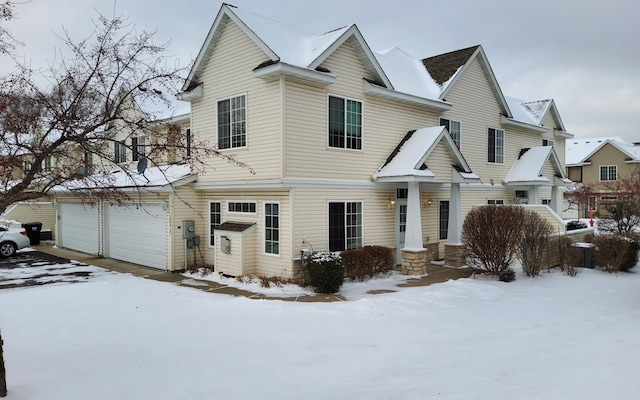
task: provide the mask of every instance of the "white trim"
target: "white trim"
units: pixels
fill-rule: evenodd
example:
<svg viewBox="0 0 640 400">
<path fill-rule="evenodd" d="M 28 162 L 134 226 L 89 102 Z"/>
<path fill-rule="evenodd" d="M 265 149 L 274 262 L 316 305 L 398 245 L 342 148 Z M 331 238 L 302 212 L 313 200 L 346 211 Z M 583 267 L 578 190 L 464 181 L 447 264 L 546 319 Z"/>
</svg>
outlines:
<svg viewBox="0 0 640 400">
<path fill-rule="evenodd" d="M 396 185 L 388 184 L 384 184 L 367 180 L 346 180 L 334 179 L 312 178 L 285 178 L 280 180 L 261 180 L 246 182 L 194 183 L 193 186 L 195 190 L 226 190 L 249 189 L 279 189 L 302 188 L 362 188 L 366 189 L 379 188 L 385 189 L 386 188 L 393 189 Z"/>
<path fill-rule="evenodd" d="M 333 149 L 360 152 L 364 152 L 364 133 L 365 129 L 364 124 L 364 118 L 365 112 L 364 101 L 359 99 L 328 93 L 326 99 L 327 122 L 326 137 L 326 141 L 327 149 Z M 344 139 L 345 147 L 340 147 L 330 146 L 329 140 L 330 120 L 330 98 L 332 97 L 344 100 Z M 361 121 L 360 140 L 361 144 L 360 148 L 350 148 L 346 147 L 347 141 L 347 128 L 346 124 L 347 116 L 347 101 L 359 102 L 361 107 Z"/>
<path fill-rule="evenodd" d="M 213 236 L 215 239 L 215 233 L 212 236 L 211 232 L 211 204 L 216 203 L 220 204 L 220 223 L 222 223 L 223 208 L 223 204 L 222 200 L 208 200 L 207 205 L 207 237 L 208 241 L 207 246 L 209 248 L 213 248 L 217 247 L 215 245 L 211 245 L 211 237 Z"/>
<path fill-rule="evenodd" d="M 228 214 L 235 215 L 257 215 L 258 213 L 258 205 L 256 200 L 227 200 L 226 203 L 226 209 Z M 229 207 L 231 203 L 238 203 L 243 204 L 245 203 L 250 204 L 254 204 L 255 206 L 255 212 L 229 211 Z"/>
<path fill-rule="evenodd" d="M 517 127 L 537 132 L 544 133 L 548 132 L 550 129 L 546 127 L 527 123 L 514 120 L 514 119 L 506 117 L 503 115 L 501 115 L 501 124 L 509 126 Z"/>
<path fill-rule="evenodd" d="M 263 255 L 267 256 L 276 257 L 280 258 L 282 253 L 282 229 L 281 225 L 282 215 L 282 207 L 280 201 L 272 201 L 264 200 L 262 206 L 263 210 L 262 217 L 263 217 L 262 222 L 263 227 L 262 231 L 263 235 L 262 242 Z M 266 250 L 266 228 L 267 230 L 266 221 L 267 216 L 266 211 L 266 204 L 274 204 L 278 205 L 278 229 L 277 227 L 279 237 L 277 241 L 278 245 L 278 253 L 268 253 Z"/>
<path fill-rule="evenodd" d="M 348 200 L 332 199 L 326 201 L 326 213 L 327 223 L 326 240 L 327 238 L 326 247 L 328 249 L 330 249 L 330 240 L 329 205 L 332 203 L 337 203 L 345 205 L 344 213 L 346 219 L 346 203 L 361 203 L 361 233 L 360 237 L 362 246 L 364 246 L 365 240 L 365 204 L 364 200 Z M 344 235 L 345 245 L 345 249 L 335 251 L 337 252 L 349 250 L 346 243 L 347 239 L 346 229 L 347 227 L 345 219 L 345 230 Z"/>
<path fill-rule="evenodd" d="M 216 133 L 215 137 L 216 141 L 216 145 L 220 152 L 231 151 L 248 148 L 249 146 L 249 127 L 248 116 L 249 112 L 248 105 L 248 96 L 247 92 L 242 92 L 244 93 L 229 96 L 215 100 L 215 125 Z M 245 146 L 232 147 L 232 136 L 233 128 L 232 130 L 233 121 L 230 121 L 229 144 L 230 147 L 222 149 L 223 148 L 219 148 L 220 143 L 219 130 L 218 109 L 219 103 L 225 101 L 229 101 L 230 105 L 229 111 L 231 116 L 233 114 L 233 110 L 231 110 L 231 100 L 241 97 L 244 97 L 244 113 L 245 133 L 244 131 L 245 139 Z"/>
<path fill-rule="evenodd" d="M 370 95 L 384 98 L 391 99 L 416 105 L 425 106 L 432 109 L 441 110 L 450 110 L 453 106 L 449 103 L 438 100 L 433 100 L 397 91 L 372 84 L 364 79 L 363 82 L 365 95 Z"/>
<path fill-rule="evenodd" d="M 253 75 L 254 78 L 266 79 L 277 76 L 287 76 L 305 80 L 320 84 L 332 84 L 336 82 L 336 76 L 331 73 L 327 73 L 291 65 L 280 61 L 279 63 L 273 64 L 254 70 Z"/>
</svg>

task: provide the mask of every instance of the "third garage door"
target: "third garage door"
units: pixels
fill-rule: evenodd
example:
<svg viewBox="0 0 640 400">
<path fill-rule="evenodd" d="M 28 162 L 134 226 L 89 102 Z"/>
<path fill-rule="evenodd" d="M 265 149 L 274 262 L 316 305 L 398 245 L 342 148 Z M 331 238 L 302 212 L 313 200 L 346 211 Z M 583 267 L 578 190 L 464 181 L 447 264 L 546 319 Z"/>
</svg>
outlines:
<svg viewBox="0 0 640 400">
<path fill-rule="evenodd" d="M 108 257 L 160 269 L 166 269 L 166 237 L 166 212 L 161 204 L 149 203 L 141 205 L 109 206 L 108 211 Z"/>
</svg>

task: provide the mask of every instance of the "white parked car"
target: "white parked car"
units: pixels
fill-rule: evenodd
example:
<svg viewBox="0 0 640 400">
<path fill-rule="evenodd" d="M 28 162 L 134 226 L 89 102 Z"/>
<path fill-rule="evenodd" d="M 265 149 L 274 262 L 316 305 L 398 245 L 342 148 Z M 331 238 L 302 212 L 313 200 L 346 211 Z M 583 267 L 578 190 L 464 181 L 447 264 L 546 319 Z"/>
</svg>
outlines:
<svg viewBox="0 0 640 400">
<path fill-rule="evenodd" d="M 14 255 L 16 251 L 30 246 L 30 240 L 25 229 L 5 226 L 0 226 L 0 256 L 7 257 Z"/>
</svg>

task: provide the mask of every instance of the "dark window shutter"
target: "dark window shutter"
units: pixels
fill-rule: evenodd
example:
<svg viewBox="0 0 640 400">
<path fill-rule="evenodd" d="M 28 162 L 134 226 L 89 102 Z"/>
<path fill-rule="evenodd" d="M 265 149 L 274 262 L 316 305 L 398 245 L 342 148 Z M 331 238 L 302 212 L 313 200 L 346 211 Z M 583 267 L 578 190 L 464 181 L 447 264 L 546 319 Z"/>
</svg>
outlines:
<svg viewBox="0 0 640 400">
<path fill-rule="evenodd" d="M 132 159 L 133 161 L 137 161 L 139 157 L 137 145 L 138 145 L 138 142 L 137 137 L 132 137 L 131 139 Z"/>
</svg>

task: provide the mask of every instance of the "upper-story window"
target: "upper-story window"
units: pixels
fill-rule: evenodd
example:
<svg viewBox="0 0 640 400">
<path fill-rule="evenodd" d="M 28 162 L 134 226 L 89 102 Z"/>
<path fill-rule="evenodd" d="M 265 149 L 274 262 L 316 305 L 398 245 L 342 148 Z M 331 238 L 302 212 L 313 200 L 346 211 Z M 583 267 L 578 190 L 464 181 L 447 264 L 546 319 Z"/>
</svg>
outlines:
<svg viewBox="0 0 640 400">
<path fill-rule="evenodd" d="M 229 201 L 228 204 L 228 212 L 235 213 L 256 213 L 256 202 Z"/>
<path fill-rule="evenodd" d="M 141 158 L 146 157 L 146 136 L 138 136 L 132 138 L 132 143 L 131 147 L 132 151 L 132 160 L 135 161 L 139 160 Z"/>
<path fill-rule="evenodd" d="M 542 146 L 549 146 L 553 147 L 554 145 L 554 141 L 552 140 L 546 139 L 542 139 Z"/>
<path fill-rule="evenodd" d="M 127 161 L 126 154 L 126 146 L 124 141 L 117 141 L 115 142 L 114 143 L 114 162 L 117 163 L 124 163 Z"/>
<path fill-rule="evenodd" d="M 440 125 L 446 127 L 458 149 L 460 149 L 461 133 L 461 126 L 459 121 L 457 121 L 441 118 L 440 121 Z"/>
<path fill-rule="evenodd" d="M 50 172 L 52 168 L 52 157 L 50 156 L 46 156 L 42 163 L 42 166 L 41 170 L 45 172 Z"/>
<path fill-rule="evenodd" d="M 600 181 L 613 181 L 617 180 L 617 165 L 609 165 L 605 166 L 600 166 Z"/>
<path fill-rule="evenodd" d="M 218 142 L 219 149 L 237 148 L 246 146 L 246 99 L 245 95 L 242 95 L 219 101 L 217 106 Z"/>
<path fill-rule="evenodd" d="M 354 100 L 333 96 L 329 96 L 329 136 L 328 141 L 329 147 L 360 150 L 362 149 L 362 102 Z"/>
<path fill-rule="evenodd" d="M 487 161 L 490 163 L 495 163 L 500 164 L 504 163 L 504 131 L 499 129 L 488 128 L 488 156 Z"/>
</svg>

